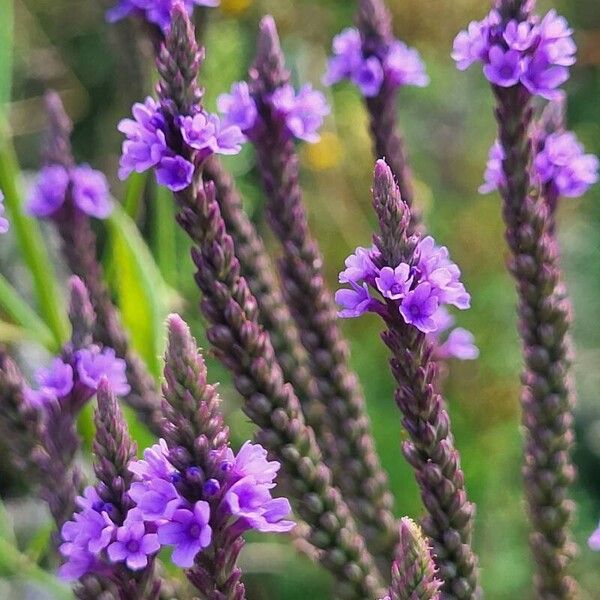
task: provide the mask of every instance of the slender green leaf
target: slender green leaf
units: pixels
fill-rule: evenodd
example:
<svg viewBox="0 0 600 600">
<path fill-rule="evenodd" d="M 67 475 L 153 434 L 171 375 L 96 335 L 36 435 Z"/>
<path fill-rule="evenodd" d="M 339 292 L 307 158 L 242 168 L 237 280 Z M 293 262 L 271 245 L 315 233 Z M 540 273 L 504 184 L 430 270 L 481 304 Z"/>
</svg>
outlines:
<svg viewBox="0 0 600 600">
<path fill-rule="evenodd" d="M 0 539 L 3 539 L 13 543 L 15 542 L 15 535 L 11 517 L 10 516 L 7 511 L 3 501 L 0 498 Z"/>
<path fill-rule="evenodd" d="M 9 541 L 5 539 L 0 539 L 0 573 L 6 577 L 11 577 L 36 583 L 51 593 L 55 600 L 71 600 L 73 597 L 71 590 L 60 582 L 56 577 L 44 570 L 32 561 L 29 557 L 22 553 Z"/>
<path fill-rule="evenodd" d="M 18 187 L 18 181 L 19 169 L 5 123 L 0 123 L 0 188 L 4 193 L 7 212 L 24 261 L 31 274 L 37 299 L 42 316 L 53 335 L 58 347 L 67 339 L 69 330 L 66 315 L 64 300 L 59 293 L 59 289 L 51 263 L 36 221 L 25 215 L 22 209 L 21 198 Z"/>
<path fill-rule="evenodd" d="M 157 186 L 156 193 L 156 201 L 153 205 L 154 209 L 153 230 L 153 245 L 157 263 L 161 273 L 165 280 L 169 285 L 176 285 L 177 281 L 177 248 L 176 237 L 178 229 L 175 219 L 175 210 L 171 191 L 162 186 Z"/>
<path fill-rule="evenodd" d="M 164 342 L 163 323 L 168 311 L 169 290 L 155 262 L 149 249 L 135 224 L 119 204 L 115 208 L 108 222 L 110 237 L 110 252 L 114 267 L 110 273 L 110 282 L 116 292 L 123 320 L 132 337 L 133 346 L 143 357 L 152 373 L 157 377 L 161 374 L 159 357 L 163 351 Z"/>
<path fill-rule="evenodd" d="M 0 306 L 15 324 L 19 326 L 16 330 L 24 332 L 27 337 L 38 342 L 53 353 L 57 352 L 59 347 L 55 338 L 46 325 L 33 309 L 31 309 L 27 303 L 2 274 L 0 274 Z M 7 330 L 8 323 L 3 323 L 3 330 Z"/>
<path fill-rule="evenodd" d="M 125 191 L 123 204 L 123 208 L 127 215 L 128 215 L 135 220 L 139 212 L 141 202 L 146 184 L 148 174 L 147 172 L 139 173 L 133 172 L 128 178 L 125 187 Z"/>
<path fill-rule="evenodd" d="M 3 0 L 0 4 L 0 22 L 2 25 L 0 28 L 0 110 L 4 110 L 11 98 L 12 76 L 14 24 L 14 13 L 13 0 Z"/>
<path fill-rule="evenodd" d="M 52 552 L 52 535 L 55 530 L 55 526 L 54 522 L 48 522 L 38 528 L 27 544 L 25 551 L 25 553 L 33 562 L 38 563 L 50 552 Z"/>
</svg>

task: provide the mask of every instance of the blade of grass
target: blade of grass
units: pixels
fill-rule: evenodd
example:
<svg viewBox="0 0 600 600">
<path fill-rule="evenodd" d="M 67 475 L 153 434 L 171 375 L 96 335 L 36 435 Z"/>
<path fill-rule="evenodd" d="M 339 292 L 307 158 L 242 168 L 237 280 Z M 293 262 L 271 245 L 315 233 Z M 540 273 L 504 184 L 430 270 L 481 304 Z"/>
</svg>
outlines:
<svg viewBox="0 0 600 600">
<path fill-rule="evenodd" d="M 37 223 L 23 213 L 17 180 L 19 175 L 18 164 L 7 131 L 6 122 L 0 122 L 0 187 L 4 193 L 7 212 L 23 259 L 30 272 L 33 282 L 39 309 L 55 340 L 56 345 L 60 346 L 67 338 L 69 329 L 66 314 L 64 300 L 59 293 L 59 289 L 51 263 Z"/>
<path fill-rule="evenodd" d="M 0 29 L 0 110 L 4 110 L 11 98 L 12 76 L 14 24 L 14 9 L 12 0 L 3 0 L 0 4 L 0 21 L 3 25 Z"/>
<path fill-rule="evenodd" d="M 0 272 L 0 306 L 15 324 L 31 339 L 36 341 L 53 353 L 57 352 L 60 346 L 56 343 L 57 341 L 47 326 L 37 314 L 27 303 L 5 277 Z"/>
</svg>

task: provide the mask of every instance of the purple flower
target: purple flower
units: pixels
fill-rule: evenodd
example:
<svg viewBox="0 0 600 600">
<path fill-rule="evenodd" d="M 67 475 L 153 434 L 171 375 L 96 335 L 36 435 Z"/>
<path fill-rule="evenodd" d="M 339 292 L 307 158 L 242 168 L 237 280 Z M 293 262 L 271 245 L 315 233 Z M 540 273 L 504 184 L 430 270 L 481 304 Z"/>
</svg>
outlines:
<svg viewBox="0 0 600 600">
<path fill-rule="evenodd" d="M 223 116 L 223 125 L 226 127 L 234 125 L 238 127 L 246 135 L 255 125 L 258 114 L 255 101 L 250 94 L 248 84 L 244 81 L 233 84 L 229 94 L 221 94 L 217 100 L 217 106 L 219 111 Z"/>
<path fill-rule="evenodd" d="M 78 208 L 89 215 L 100 219 L 104 219 L 109 216 L 112 210 L 112 204 L 110 200 L 108 184 L 106 177 L 99 171 L 93 169 L 88 165 L 81 165 L 72 170 L 71 174 L 72 190 L 73 199 Z"/>
<path fill-rule="evenodd" d="M 596 156 L 584 153 L 584 149 L 573 132 L 558 132 L 549 135 L 545 138 L 542 149 L 535 158 L 534 165 L 535 173 L 544 184 L 553 186 L 558 195 L 566 197 L 578 197 L 585 193 L 589 187 L 598 181 L 599 162 Z"/>
<path fill-rule="evenodd" d="M 377 257 L 379 252 L 375 246 L 368 249 L 363 247 L 357 247 L 355 253 L 350 255 L 345 261 L 346 269 L 339 274 L 339 283 L 353 283 L 360 284 L 364 281 L 372 283 L 379 271 L 373 262 L 373 258 Z"/>
<path fill-rule="evenodd" d="M 435 353 L 437 358 L 456 358 L 460 360 L 475 360 L 479 355 L 479 350 L 475 344 L 475 339 L 472 333 L 465 329 L 458 327 L 450 332 L 445 342 L 441 344 L 436 348 Z"/>
<path fill-rule="evenodd" d="M 472 21 L 466 30 L 459 33 L 454 40 L 453 51 L 451 55 L 456 62 L 458 70 L 465 70 L 474 62 L 483 60 L 487 55 L 488 48 L 487 37 L 488 28 L 485 20 L 481 22 Z"/>
<path fill-rule="evenodd" d="M 399 86 L 408 85 L 423 87 L 429 84 L 429 78 L 426 72 L 425 65 L 418 51 L 414 48 L 410 48 L 401 41 L 396 40 L 392 43 L 384 60 L 384 68 L 387 80 L 393 85 Z"/>
<path fill-rule="evenodd" d="M 156 519 L 170 519 L 175 511 L 185 503 L 175 487 L 171 482 L 159 478 L 143 482 L 134 482 L 131 486 L 129 493 L 130 498 L 135 502 L 137 507 L 145 519 L 151 520 Z"/>
<path fill-rule="evenodd" d="M 596 551 L 600 551 L 600 525 L 592 534 L 589 538 L 588 541 L 588 545 L 590 549 Z"/>
<path fill-rule="evenodd" d="M 358 30 L 354 28 L 347 28 L 338 35 L 334 37 L 332 45 L 334 55 L 329 59 L 327 71 L 323 79 L 324 84 L 330 86 L 340 81 L 345 78 L 351 78 L 353 73 L 360 67 L 363 61 L 362 50 L 362 44 L 360 34 Z"/>
<path fill-rule="evenodd" d="M 70 364 L 65 363 L 59 358 L 55 358 L 49 368 L 41 368 L 36 371 L 35 375 L 35 379 L 38 385 L 38 390 L 27 389 L 26 394 L 27 400 L 33 405 L 38 406 L 42 406 L 52 401 L 56 401 L 68 395 L 71 391 L 73 387 L 73 370 Z"/>
<path fill-rule="evenodd" d="M 359 66 L 355 69 L 351 75 L 351 79 L 365 97 L 372 97 L 378 95 L 384 80 L 384 71 L 380 61 L 377 57 L 372 56 L 363 60 Z"/>
<path fill-rule="evenodd" d="M 332 85 L 344 79 L 350 79 L 361 91 L 365 97 L 373 97 L 379 93 L 384 82 L 392 86 L 412 85 L 421 86 L 427 85 L 429 79 L 425 72 L 425 66 L 418 52 L 414 49 L 408 47 L 402 42 L 395 40 L 375 55 L 365 54 L 360 34 L 357 29 L 346 29 L 333 39 L 333 56 L 329 59 L 327 71 L 323 79 L 324 85 Z"/>
<path fill-rule="evenodd" d="M 240 526 L 249 529 L 255 529 L 262 532 L 285 532 L 290 530 L 295 526 L 295 522 L 284 519 L 291 513 L 291 506 L 286 498 L 272 498 L 268 485 L 259 482 L 251 475 L 236 482 L 227 492 L 223 498 L 223 502 L 233 516 L 239 519 Z"/>
<path fill-rule="evenodd" d="M 408 292 L 413 280 L 409 264 L 402 263 L 394 269 L 390 267 L 383 267 L 375 281 L 378 289 L 384 297 L 394 300 L 400 299 Z"/>
<path fill-rule="evenodd" d="M 543 53 L 538 53 L 531 58 L 524 60 L 524 72 L 520 80 L 532 95 L 538 95 L 549 100 L 556 100 L 564 93 L 556 89 L 569 79 L 569 70 L 565 67 L 552 65 L 547 55 Z"/>
<path fill-rule="evenodd" d="M 335 297 L 336 303 L 343 309 L 337 313 L 340 318 L 351 318 L 358 317 L 372 309 L 376 301 L 371 297 L 368 285 L 364 283 L 360 286 L 351 282 L 352 289 L 341 289 L 336 292 Z"/>
<path fill-rule="evenodd" d="M 81 547 L 93 554 L 97 554 L 107 547 L 110 542 L 115 526 L 108 515 L 105 511 L 100 512 L 94 509 L 86 508 L 74 515 L 74 520 L 66 522 L 63 526 L 61 533 L 64 541 L 77 547 Z M 69 551 L 70 547 L 66 547 L 64 552 Z"/>
<path fill-rule="evenodd" d="M 479 188 L 479 192 L 483 194 L 491 192 L 505 185 L 506 181 L 502 161 L 504 160 L 505 156 L 503 149 L 499 141 L 497 139 L 490 149 L 484 177 L 484 182 Z"/>
<path fill-rule="evenodd" d="M 576 46 L 571 36 L 573 32 L 568 26 L 564 18 L 557 16 L 556 11 L 550 11 L 541 21 L 533 14 L 528 20 L 519 22 L 513 19 L 504 24 L 497 11 L 493 11 L 480 22 L 471 22 L 467 30 L 459 33 L 455 40 L 452 56 L 461 70 L 468 68 L 473 62 L 480 61 L 484 63 L 484 73 L 490 82 L 502 87 L 509 87 L 522 83 L 530 93 L 548 99 L 555 99 L 559 94 L 557 88 L 569 78 L 568 67 L 575 63 Z"/>
<path fill-rule="evenodd" d="M 176 0 L 119 0 L 118 4 L 106 13 L 106 17 L 109 22 L 115 22 L 131 15 L 139 16 L 158 26 L 165 32 L 169 29 L 171 21 L 170 13 Z M 190 15 L 192 13 L 194 5 L 211 7 L 215 7 L 219 5 L 219 0 L 184 0 L 184 5 Z"/>
<path fill-rule="evenodd" d="M 6 233 L 9 228 L 9 223 L 8 219 L 4 216 L 5 214 L 5 208 L 4 201 L 5 197 L 2 191 L 0 189 L 0 234 Z"/>
<path fill-rule="evenodd" d="M 68 560 L 59 568 L 58 573 L 59 578 L 64 581 L 74 581 L 79 579 L 85 574 L 93 571 L 98 562 L 96 556 L 84 548 L 74 543 L 71 538 L 72 533 L 69 532 L 68 524 L 73 522 L 66 522 L 62 529 L 62 536 L 65 541 L 59 548 L 60 553 Z"/>
<path fill-rule="evenodd" d="M 36 183 L 29 198 L 27 206 L 27 212 L 32 215 L 40 218 L 49 216 L 56 212 L 64 203 L 69 183 L 69 175 L 67 171 L 64 167 L 57 165 L 45 166 L 39 173 Z"/>
<path fill-rule="evenodd" d="M 131 462 L 128 467 L 130 471 L 145 481 L 156 479 L 163 479 L 170 481 L 173 474 L 176 470 L 168 460 L 169 450 L 167 445 L 164 439 L 160 439 L 158 444 L 155 444 L 149 448 L 145 449 L 143 455 L 145 459 Z"/>
<path fill-rule="evenodd" d="M 287 128 L 297 138 L 313 143 L 320 139 L 317 132 L 323 122 L 324 117 L 329 113 L 329 108 L 322 93 L 313 89 L 311 85 L 304 85 L 297 94 L 289 83 L 277 89 L 272 95 L 271 101 L 275 110 L 285 121 Z"/>
<path fill-rule="evenodd" d="M 499 46 L 493 46 L 489 52 L 489 63 L 484 66 L 484 73 L 490 82 L 502 87 L 510 87 L 518 83 L 522 72 L 521 59 L 519 52 L 512 50 L 505 51 Z"/>
<path fill-rule="evenodd" d="M 267 458 L 267 451 L 261 445 L 247 441 L 240 449 L 235 457 L 232 468 L 230 472 L 231 476 L 237 479 L 241 479 L 248 476 L 252 476 L 258 484 L 269 484 L 273 482 L 280 468 L 280 463 L 276 461 L 269 461 Z"/>
<path fill-rule="evenodd" d="M 505 41 L 510 49 L 518 51 L 525 51 L 532 47 L 539 37 L 539 32 L 529 21 L 519 22 L 515 20 L 512 20 L 507 23 L 503 36 Z"/>
<path fill-rule="evenodd" d="M 241 150 L 241 145 L 245 139 L 240 129 L 237 125 L 230 125 L 226 127 L 222 127 L 218 117 L 203 112 L 199 112 L 192 117 L 182 117 L 180 120 L 180 127 L 182 136 L 185 142 L 194 149 L 203 151 L 201 158 L 213 153 L 230 154 L 236 154 Z"/>
<path fill-rule="evenodd" d="M 117 529 L 116 536 L 116 540 L 108 546 L 107 551 L 109 559 L 113 562 L 125 562 L 128 568 L 134 571 L 140 570 L 146 567 L 148 563 L 148 556 L 157 553 L 160 548 L 157 533 L 146 533 L 146 527 L 143 521 L 137 520 L 128 521 L 126 518 L 125 524 Z"/>
<path fill-rule="evenodd" d="M 404 319 L 407 324 L 412 324 L 425 334 L 437 330 L 437 323 L 433 317 L 439 306 L 439 299 L 433 292 L 431 284 L 425 282 L 420 284 L 413 290 L 407 293 L 403 300 L 399 310 Z"/>
<path fill-rule="evenodd" d="M 212 537 L 212 530 L 209 524 L 210 510 L 208 503 L 204 501 L 199 501 L 190 509 L 180 509 L 176 510 L 169 521 L 159 526 L 158 531 L 158 539 L 161 544 L 175 546 L 172 556 L 173 563 L 182 568 L 189 568 L 193 566 L 195 557 L 201 550 L 210 544 Z"/>
<path fill-rule="evenodd" d="M 180 156 L 165 156 L 158 164 L 156 170 L 156 178 L 158 183 L 165 186 L 172 191 L 180 191 L 188 187 L 191 183 L 194 172 L 194 165 L 190 162 Z"/>
<path fill-rule="evenodd" d="M 122 119 L 118 125 L 118 130 L 126 135 L 126 139 L 122 146 L 122 155 L 120 161 L 119 178 L 124 180 L 134 171 L 140 173 L 158 164 L 164 157 L 169 155 L 164 131 L 166 127 L 165 120 L 159 109 L 158 103 L 152 97 L 147 97 L 144 103 L 135 103 L 132 109 L 133 119 Z"/>
<path fill-rule="evenodd" d="M 93 346 L 88 349 L 79 350 L 76 354 L 76 368 L 81 382 L 93 390 L 96 390 L 102 378 L 105 377 L 116 395 L 125 395 L 129 393 L 130 389 L 126 376 L 126 364 L 124 360 L 116 357 L 115 351 L 110 348 L 103 348 L 101 351 L 97 346 Z"/>
</svg>

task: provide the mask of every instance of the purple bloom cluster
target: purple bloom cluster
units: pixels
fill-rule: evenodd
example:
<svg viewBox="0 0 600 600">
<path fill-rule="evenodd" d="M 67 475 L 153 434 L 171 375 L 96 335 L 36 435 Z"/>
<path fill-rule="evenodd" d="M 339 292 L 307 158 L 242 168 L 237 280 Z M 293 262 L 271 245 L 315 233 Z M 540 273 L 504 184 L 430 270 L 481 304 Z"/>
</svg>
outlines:
<svg viewBox="0 0 600 600">
<path fill-rule="evenodd" d="M 475 62 L 482 62 L 485 76 L 491 83 L 501 87 L 511 87 L 520 83 L 526 87 L 532 95 L 537 95 L 547 99 L 555 99 L 563 93 L 557 90 L 569 77 L 569 67 L 575 63 L 576 46 L 572 38 L 572 32 L 565 19 L 552 10 L 542 19 L 534 15 L 525 21 L 519 22 L 515 20 L 503 21 L 498 11 L 492 10 L 482 21 L 470 23 L 467 30 L 460 32 L 455 40 L 452 55 L 460 70 L 466 69 Z"/>
<path fill-rule="evenodd" d="M 384 83 L 395 87 L 407 85 L 412 85 L 423 87 L 429 83 L 429 78 L 425 70 L 425 66 L 418 51 L 397 40 L 385 45 L 378 53 L 365 54 L 360 33 L 356 28 L 347 28 L 334 38 L 332 47 L 334 55 L 329 59 L 327 72 L 324 77 L 324 83 L 329 86 L 347 78 L 358 86 L 364 96 L 369 97 L 376 96 Z"/>
<path fill-rule="evenodd" d="M 598 181 L 600 163 L 597 157 L 591 154 L 585 154 L 584 149 L 573 132 L 558 132 L 547 135 L 540 142 L 540 147 L 533 162 L 533 177 L 538 179 L 541 184 L 551 187 L 553 194 L 559 197 L 578 197 L 584 194 L 592 185 Z M 505 177 L 502 162 L 504 158 L 504 151 L 497 140 L 490 150 L 488 161 L 484 177 L 484 182 L 478 190 L 482 193 L 489 193 L 505 185 Z"/>
<path fill-rule="evenodd" d="M 187 568 L 193 567 L 195 556 L 212 542 L 214 518 L 233 526 L 237 535 L 249 529 L 265 532 L 286 532 L 294 527 L 294 523 L 284 518 L 292 511 L 286 498 L 272 498 L 271 491 L 275 485 L 274 480 L 280 466 L 278 462 L 267 460 L 267 453 L 262 446 L 247 441 L 235 456 L 229 447 L 221 451 L 213 451 L 217 475 L 211 478 L 198 467 L 189 467 L 183 472 L 175 467 L 170 459 L 170 452 L 165 441 L 161 441 L 145 451 L 143 459 L 132 463 L 129 468 L 140 480 L 132 484 L 129 495 L 146 521 L 155 523 L 159 544 L 173 546 L 172 560 L 178 567 Z"/>
<path fill-rule="evenodd" d="M 37 180 L 28 201 L 27 210 L 31 215 L 41 218 L 52 216 L 62 207 L 69 195 L 76 207 L 90 216 L 101 219 L 107 218 L 112 210 L 108 184 L 106 177 L 100 172 L 93 169 L 86 163 L 72 168 L 67 168 L 61 165 L 50 165 L 45 167 L 39 172 Z"/>
<path fill-rule="evenodd" d="M 4 195 L 2 191 L 0 191 L 0 234 L 6 233 L 9 228 L 9 223 L 8 219 L 4 216 L 5 212 L 4 199 Z"/>
<path fill-rule="evenodd" d="M 37 389 L 26 388 L 26 397 L 33 406 L 42 407 L 51 402 L 56 402 L 65 399 L 76 389 L 78 398 L 89 399 L 97 390 L 102 378 L 106 378 L 114 393 L 118 395 L 126 395 L 131 390 L 126 377 L 126 365 L 124 360 L 117 358 L 113 349 L 93 346 L 76 351 L 70 363 L 60 358 L 55 358 L 48 368 L 41 368 L 36 371 L 35 378 L 37 385 Z"/>
<path fill-rule="evenodd" d="M 588 539 L 588 544 L 589 548 L 595 551 L 600 551 L 600 524 L 598 527 L 592 534 Z"/>
<path fill-rule="evenodd" d="M 85 489 L 83 496 L 77 498 L 76 502 L 80 510 L 74 516 L 73 521 L 68 521 L 62 526 L 61 534 L 63 542 L 60 547 L 61 554 L 67 559 L 58 572 L 63 580 L 76 580 L 88 573 L 102 573 L 110 569 L 109 565 L 124 562 L 128 569 L 135 571 L 145 568 L 148 564 L 149 557 L 157 553 L 160 548 L 155 526 L 145 521 L 139 509 L 135 508 L 128 511 L 123 520 L 116 509 L 111 503 L 103 502 L 95 488 L 90 486 Z"/>
<path fill-rule="evenodd" d="M 287 129 L 291 135 L 299 139 L 312 143 L 319 141 L 318 131 L 330 110 L 324 95 L 309 84 L 305 85 L 296 93 L 291 84 L 285 84 L 274 91 L 266 101 L 270 103 L 273 114 L 285 124 Z M 251 94 L 247 82 L 234 83 L 229 94 L 222 94 L 218 99 L 218 109 L 223 114 L 224 124 L 231 126 L 237 126 L 249 139 L 253 139 L 254 133 L 260 125 L 260 119 L 255 100 Z"/>
<path fill-rule="evenodd" d="M 140 17 L 153 24 L 157 25 L 164 33 L 169 29 L 171 21 L 171 12 L 176 0 L 119 0 L 117 5 L 108 11 L 106 17 L 109 22 L 115 22 L 132 15 Z M 183 0 L 184 5 L 189 14 L 192 13 L 194 6 L 198 6 L 215 7 L 219 5 L 219 0 Z"/>
<path fill-rule="evenodd" d="M 338 315 L 344 318 L 357 317 L 366 312 L 370 311 L 382 314 L 391 307 L 399 311 L 406 323 L 413 325 L 423 332 L 428 334 L 441 331 L 449 326 L 445 305 L 453 305 L 460 309 L 467 309 L 470 305 L 470 297 L 460 279 L 460 271 L 457 265 L 450 260 L 447 248 L 437 246 L 432 237 L 428 236 L 419 241 L 416 251 L 418 259 L 413 266 L 401 262 L 397 267 L 380 266 L 381 258 L 379 251 L 374 247 L 370 249 L 359 247 L 354 254 L 346 259 L 346 269 L 340 273 L 339 279 L 340 283 L 350 284 L 350 288 L 339 289 L 336 295 L 336 301 L 343 308 Z M 373 290 L 380 294 L 384 302 L 372 296 Z M 445 350 L 453 352 L 452 344 Z M 455 339 L 455 343 L 462 341 Z"/>
<path fill-rule="evenodd" d="M 239 127 L 233 124 L 222 124 L 218 116 L 200 110 L 192 116 L 179 117 L 173 131 L 161 109 L 160 104 L 149 96 L 144 103 L 135 103 L 132 110 L 133 119 L 122 119 L 117 127 L 126 137 L 122 147 L 122 156 L 120 162 L 119 177 L 124 180 L 133 172 L 142 172 L 155 167 L 157 181 L 173 191 L 179 191 L 186 188 L 191 182 L 194 171 L 194 164 L 198 164 L 212 154 L 238 154 L 245 139 Z"/>
</svg>

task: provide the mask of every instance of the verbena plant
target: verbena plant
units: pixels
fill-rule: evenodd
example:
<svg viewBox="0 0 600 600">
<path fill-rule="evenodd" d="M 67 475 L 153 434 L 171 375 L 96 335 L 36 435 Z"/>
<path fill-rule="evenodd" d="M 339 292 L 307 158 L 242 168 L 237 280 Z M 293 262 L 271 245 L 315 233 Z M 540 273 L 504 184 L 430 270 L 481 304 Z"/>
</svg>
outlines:
<svg viewBox="0 0 600 600">
<path fill-rule="evenodd" d="M 4 277 L 0 279 L 0 297 L 5 312 L 22 331 L 57 354 L 28 384 L 13 357 L 0 352 L 0 431 L 12 466 L 47 503 L 57 528 L 50 541 L 62 561 L 57 573 L 81 599 L 203 598 L 209 600 L 243 600 L 247 595 L 238 559 L 248 530 L 292 535 L 297 547 L 333 575 L 335 597 L 351 599 L 477 599 L 483 597 L 472 539 L 475 517 L 443 393 L 443 363 L 451 358 L 475 359 L 478 353 L 472 333 L 453 325 L 452 309 L 468 310 L 471 298 L 447 249 L 431 237 L 419 211 L 405 144 L 397 122 L 397 94 L 404 85 L 424 86 L 430 81 L 418 52 L 393 37 L 391 18 L 382 0 L 359 0 L 356 25 L 335 36 L 324 84 L 350 79 L 364 96 L 376 158 L 371 200 L 379 227 L 370 243 L 347 258 L 335 297 L 326 286 L 320 249 L 310 230 L 299 180 L 298 141 L 313 143 L 329 110 L 324 95 L 309 85 L 293 88 L 272 17 L 261 20 L 255 59 L 247 77 L 218 98 L 219 116 L 205 110 L 200 83 L 204 52 L 189 18 L 195 5 L 214 6 L 214 0 L 123 0 L 107 14 L 111 21 L 131 16 L 140 19 L 155 51 L 157 90 L 117 125 L 124 137 L 118 177 L 128 180 L 124 207 L 112 203 L 104 174 L 74 160 L 70 143 L 71 124 L 56 93 L 45 95 L 49 124 L 42 169 L 23 210 L 9 147 L 2 150 L 0 172 L 8 219 L 0 212 L 0 232 L 13 227 L 36 284 L 41 316 L 32 311 Z M 574 395 L 570 370 L 570 305 L 560 268 L 555 212 L 559 198 L 581 196 L 598 178 L 598 163 L 565 128 L 563 85 L 577 51 L 567 22 L 553 11 L 541 18 L 530 1 L 497 0 L 489 15 L 456 36 L 452 55 L 460 70 L 481 62 L 496 102 L 498 138 L 491 151 L 482 192 L 500 191 L 510 257 L 508 267 L 516 283 L 524 365 L 521 394 L 525 440 L 523 463 L 524 493 L 531 527 L 530 544 L 535 563 L 534 595 L 541 600 L 575 599 L 578 587 L 568 568 L 575 551 L 569 528 L 574 505 L 569 492 L 575 473 L 571 458 Z M 209 383 L 205 363 L 187 326 L 177 314 L 168 317 L 165 361 L 156 362 L 158 334 L 151 337 L 144 360 L 134 351 L 106 280 L 131 277 L 138 284 L 129 300 L 132 314 L 155 321 L 167 288 L 127 210 L 140 194 L 141 175 L 152 169 L 177 222 L 189 239 L 200 306 L 212 352 L 230 372 L 247 416 L 256 426 L 256 437 L 234 452 L 215 386 Z M 399 415 L 406 434 L 401 453 L 414 471 L 425 513 L 418 521 L 394 517 L 392 493 L 376 452 L 361 387 L 350 365 L 338 318 L 357 318 L 370 311 L 382 318 Z M 247 141 L 254 147 L 265 201 L 266 220 L 279 247 L 275 266 L 243 205 L 242 197 L 217 155 L 236 155 Z M 71 277 L 68 322 L 63 313 L 41 235 L 30 215 L 54 224 Z M 78 414 L 96 396 L 93 477 L 85 473 L 79 458 Z M 139 458 L 120 405 L 122 400 L 157 438 Z M 91 219 L 106 221 L 114 253 L 104 271 Z M 41 582 L 49 577 L 19 554 L 15 554 Z M 600 549 L 599 532 L 590 537 L 591 548 Z"/>
</svg>

